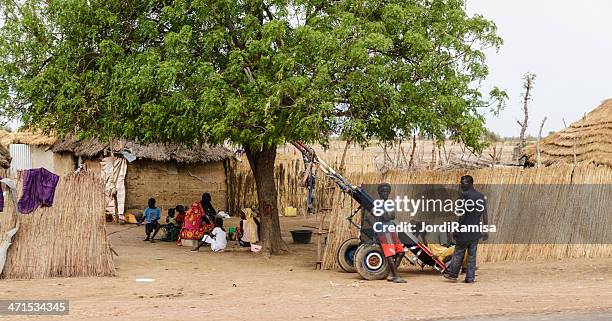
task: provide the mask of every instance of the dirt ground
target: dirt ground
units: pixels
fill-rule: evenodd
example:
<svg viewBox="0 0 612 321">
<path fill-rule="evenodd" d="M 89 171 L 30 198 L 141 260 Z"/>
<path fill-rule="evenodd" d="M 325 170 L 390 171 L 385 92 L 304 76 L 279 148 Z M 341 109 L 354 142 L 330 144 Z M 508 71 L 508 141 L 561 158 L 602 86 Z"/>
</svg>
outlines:
<svg viewBox="0 0 612 321">
<path fill-rule="evenodd" d="M 70 312 L 69 316 L 5 316 L 7 320 L 273 320 L 323 319 L 344 320 L 392 320 L 472 318 L 478 316 L 518 316 L 546 314 L 563 313 L 587 313 L 598 316 L 612 314 L 612 258 L 587 260 L 563 260 L 551 262 L 509 262 L 480 265 L 476 284 L 450 283 L 433 270 L 407 269 L 401 272 L 408 284 L 392 284 L 385 281 L 362 281 L 357 274 L 313 270 L 315 258 L 315 245 L 298 245 L 291 242 L 288 230 L 313 223 L 299 218 L 281 218 L 290 253 L 269 258 L 233 248 L 223 253 L 213 253 L 203 247 L 199 253 L 165 242 L 150 243 L 142 241 L 144 227 L 109 225 L 110 240 L 119 255 L 116 259 L 117 277 L 28 280 L 0 280 L 0 299 L 70 299 Z M 154 283 L 136 282 L 137 278 L 154 278 Z M 232 218 L 225 226 L 233 226 L 237 223 Z"/>
</svg>

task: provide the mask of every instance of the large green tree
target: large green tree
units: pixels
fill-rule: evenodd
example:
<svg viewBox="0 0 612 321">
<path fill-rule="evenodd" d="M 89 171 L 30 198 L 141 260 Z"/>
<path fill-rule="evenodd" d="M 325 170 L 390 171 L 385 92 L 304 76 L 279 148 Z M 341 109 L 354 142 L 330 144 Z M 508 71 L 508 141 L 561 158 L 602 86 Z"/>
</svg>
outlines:
<svg viewBox="0 0 612 321">
<path fill-rule="evenodd" d="M 277 252 L 286 248 L 280 237 L 276 191 L 273 174 L 277 146 L 291 140 L 325 143 L 331 134 L 340 134 L 362 144 L 373 138 L 389 141 L 419 133 L 437 139 L 454 139 L 476 149 L 483 147 L 480 138 L 484 132 L 483 108 L 491 108 L 502 101 L 506 94 L 496 89 L 484 98 L 478 84 L 488 75 L 483 49 L 502 45 L 494 24 L 480 16 L 467 16 L 462 0 L 404 0 L 390 1 L 346 0 L 331 1 L 313 0 L 210 0 L 206 1 L 86 0 L 45 1 L 41 0 L 0 0 L 3 24 L 0 30 L 0 107 L 5 114 L 16 115 L 28 126 L 63 135 L 73 134 L 104 139 L 121 137 L 145 141 L 191 143 L 232 143 L 244 146 L 256 183 L 262 223 L 262 237 L 266 250 Z"/>
</svg>

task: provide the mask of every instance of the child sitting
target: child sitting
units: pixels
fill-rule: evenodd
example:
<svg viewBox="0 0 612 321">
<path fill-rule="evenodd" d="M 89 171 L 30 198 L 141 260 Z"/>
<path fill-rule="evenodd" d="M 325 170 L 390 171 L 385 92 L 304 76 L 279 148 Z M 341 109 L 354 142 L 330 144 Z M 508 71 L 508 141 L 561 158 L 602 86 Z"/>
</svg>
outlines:
<svg viewBox="0 0 612 321">
<path fill-rule="evenodd" d="M 159 221 L 160 217 L 160 209 L 156 206 L 156 202 L 154 198 L 150 198 L 148 201 L 148 206 L 145 210 L 142 219 L 138 223 L 138 225 L 141 225 L 143 221 L 146 221 L 145 229 L 146 237 L 143 241 L 149 241 L 154 244 L 154 238 L 160 229 Z M 150 236 L 151 232 L 154 235 Z"/>
<path fill-rule="evenodd" d="M 175 241 L 178 239 L 178 235 L 180 231 L 180 226 L 178 226 L 178 224 L 175 213 L 176 213 L 174 208 L 170 208 L 169 210 L 168 208 L 168 213 L 166 219 L 166 224 L 162 226 L 165 232 L 165 237 L 161 239 L 163 240 L 161 241 Z"/>
<path fill-rule="evenodd" d="M 175 217 L 176 221 L 178 227 L 182 227 L 183 221 L 184 223 L 185 215 L 187 210 L 186 209 L 183 205 L 178 205 L 175 207 L 176 213 L 177 211 L 176 218 Z"/>
<path fill-rule="evenodd" d="M 237 239 L 241 247 L 249 247 L 253 244 L 256 244 L 259 240 L 260 228 L 260 224 L 259 220 L 255 217 L 252 208 L 243 208 L 241 212 L 240 219 L 239 231 L 237 234 Z"/>
<path fill-rule="evenodd" d="M 205 234 L 198 246 L 191 250 L 194 251 L 198 251 L 200 247 L 204 244 L 210 244 L 211 250 L 215 252 L 219 252 L 223 251 L 226 247 L 227 243 L 227 234 L 223 226 L 223 219 L 219 217 L 215 219 L 215 227 L 210 234 L 212 235 Z"/>
</svg>

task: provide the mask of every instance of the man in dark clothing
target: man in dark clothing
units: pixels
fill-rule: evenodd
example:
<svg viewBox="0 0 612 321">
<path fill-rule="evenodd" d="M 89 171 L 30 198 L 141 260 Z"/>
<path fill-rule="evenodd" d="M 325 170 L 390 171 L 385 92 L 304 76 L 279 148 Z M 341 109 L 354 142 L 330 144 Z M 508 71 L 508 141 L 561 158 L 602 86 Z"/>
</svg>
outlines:
<svg viewBox="0 0 612 321">
<path fill-rule="evenodd" d="M 468 251 L 468 265 L 465 279 L 465 283 L 473 283 L 475 279 L 476 263 L 476 255 L 478 242 L 481 237 L 485 242 L 488 237 L 486 233 L 482 233 L 475 229 L 479 228 L 482 219 L 483 224 L 487 225 L 488 221 L 485 196 L 474 188 L 473 183 L 473 178 L 468 175 L 461 177 L 461 187 L 462 193 L 460 198 L 463 202 L 461 208 L 463 212 L 458 221 L 460 229 L 465 229 L 468 231 L 458 232 L 454 233 L 455 249 L 450 267 L 444 275 L 446 279 L 457 280 L 462 261 L 466 250 Z"/>
</svg>

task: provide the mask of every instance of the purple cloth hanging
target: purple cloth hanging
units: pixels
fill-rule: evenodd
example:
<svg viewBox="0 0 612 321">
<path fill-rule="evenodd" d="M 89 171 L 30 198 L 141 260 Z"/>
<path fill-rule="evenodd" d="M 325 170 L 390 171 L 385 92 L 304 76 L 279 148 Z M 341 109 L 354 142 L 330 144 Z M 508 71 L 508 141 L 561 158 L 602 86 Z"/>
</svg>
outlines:
<svg viewBox="0 0 612 321">
<path fill-rule="evenodd" d="M 18 209 L 20 213 L 27 214 L 32 212 L 40 206 L 47 207 L 52 207 L 56 187 L 59 180 L 59 176 L 43 168 L 37 168 L 24 171 L 25 174 L 23 188 L 23 193 L 18 203 Z"/>
</svg>

